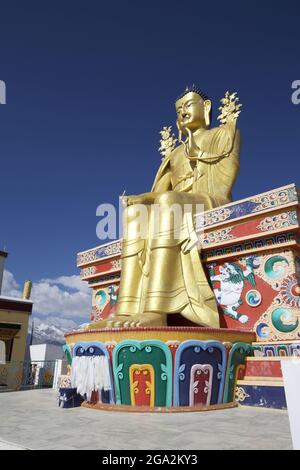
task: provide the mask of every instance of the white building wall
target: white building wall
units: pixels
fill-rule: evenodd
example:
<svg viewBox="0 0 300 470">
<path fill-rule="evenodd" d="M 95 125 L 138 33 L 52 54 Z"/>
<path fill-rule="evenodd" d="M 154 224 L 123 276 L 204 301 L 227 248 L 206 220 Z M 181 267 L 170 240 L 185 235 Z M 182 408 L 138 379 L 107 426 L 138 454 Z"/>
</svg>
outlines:
<svg viewBox="0 0 300 470">
<path fill-rule="evenodd" d="M 32 362 L 45 361 L 53 361 L 59 359 L 63 359 L 64 357 L 62 346 L 60 346 L 49 344 L 37 344 L 35 345 L 31 345 L 30 348 L 30 359 Z"/>
</svg>

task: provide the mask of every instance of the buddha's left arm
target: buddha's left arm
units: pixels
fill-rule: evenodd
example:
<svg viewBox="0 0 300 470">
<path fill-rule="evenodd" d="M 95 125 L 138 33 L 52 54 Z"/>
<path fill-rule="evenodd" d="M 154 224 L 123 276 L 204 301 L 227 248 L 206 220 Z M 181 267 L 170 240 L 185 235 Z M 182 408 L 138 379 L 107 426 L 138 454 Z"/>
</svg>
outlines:
<svg viewBox="0 0 300 470">
<path fill-rule="evenodd" d="M 210 142 L 206 149 L 199 149 L 199 152 L 197 158 L 204 161 L 210 162 L 214 162 L 230 156 L 233 153 L 239 154 L 240 140 L 239 130 L 231 123 L 229 123 L 212 130 L 213 135 Z"/>
<path fill-rule="evenodd" d="M 163 175 L 160 178 L 157 182 L 155 186 L 155 192 L 159 193 L 172 190 L 171 189 L 171 183 L 170 172 L 168 172 Z M 152 190 L 153 192 L 153 189 Z"/>
</svg>

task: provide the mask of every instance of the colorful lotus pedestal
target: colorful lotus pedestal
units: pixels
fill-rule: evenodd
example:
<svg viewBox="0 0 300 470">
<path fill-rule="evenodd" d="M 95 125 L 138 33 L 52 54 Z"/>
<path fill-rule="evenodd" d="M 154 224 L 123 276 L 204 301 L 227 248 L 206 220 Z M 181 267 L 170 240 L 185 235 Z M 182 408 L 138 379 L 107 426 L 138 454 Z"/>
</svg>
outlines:
<svg viewBox="0 0 300 470">
<path fill-rule="evenodd" d="M 111 393 L 105 395 L 99 394 L 97 401 L 114 406 L 122 406 L 177 409 L 182 406 L 188 409 L 232 403 L 235 399 L 242 404 L 282 408 L 286 407 L 280 363 L 281 358 L 300 355 L 300 331 L 299 318 L 300 296 L 299 272 L 300 268 L 299 241 L 299 193 L 294 184 L 287 186 L 217 208 L 196 216 L 195 223 L 201 247 L 199 254 L 202 258 L 218 304 L 221 329 L 202 328 L 197 326 L 171 326 L 159 328 L 88 329 L 70 332 L 66 337 L 70 357 L 74 358 L 79 352 L 88 354 L 88 348 L 109 356 L 111 379 Z M 93 292 L 92 308 L 90 318 L 91 322 L 106 318 L 115 312 L 121 273 L 121 261 L 122 241 L 118 240 L 77 254 L 77 264 L 81 271 L 82 280 L 88 282 Z"/>
<path fill-rule="evenodd" d="M 104 405 L 125 405 L 135 407 L 137 411 L 142 407 L 176 409 L 180 407 L 193 407 L 194 409 L 232 403 L 234 399 L 234 392 L 240 369 L 244 366 L 247 355 L 251 354 L 251 343 L 255 338 L 255 334 L 251 332 L 226 329 L 217 329 L 194 327 L 151 327 L 145 328 L 101 329 L 69 333 L 66 337 L 69 347 L 69 357 L 72 356 L 72 363 L 77 356 L 105 355 L 109 360 L 110 391 L 106 393 L 103 391 L 89 401 Z"/>
</svg>

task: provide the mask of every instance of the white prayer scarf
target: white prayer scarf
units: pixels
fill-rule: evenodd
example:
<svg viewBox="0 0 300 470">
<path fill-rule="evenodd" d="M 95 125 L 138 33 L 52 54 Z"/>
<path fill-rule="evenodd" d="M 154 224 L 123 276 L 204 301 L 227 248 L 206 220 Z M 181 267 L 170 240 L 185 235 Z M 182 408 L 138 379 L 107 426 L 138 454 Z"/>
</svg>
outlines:
<svg viewBox="0 0 300 470">
<path fill-rule="evenodd" d="M 77 392 L 82 395 L 86 395 L 88 401 L 90 401 L 91 397 L 93 391 L 98 391 L 100 394 L 102 390 L 107 391 L 111 390 L 111 384 L 108 360 L 107 356 L 101 355 L 103 356 L 75 356 L 72 361 L 72 366 L 71 383 L 72 387 L 77 389 Z"/>
</svg>

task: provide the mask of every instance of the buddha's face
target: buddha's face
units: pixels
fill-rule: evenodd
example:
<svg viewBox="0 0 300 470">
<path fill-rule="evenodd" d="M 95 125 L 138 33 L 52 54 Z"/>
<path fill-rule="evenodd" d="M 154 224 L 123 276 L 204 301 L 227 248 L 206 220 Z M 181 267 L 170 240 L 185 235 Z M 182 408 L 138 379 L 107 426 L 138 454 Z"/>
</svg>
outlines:
<svg viewBox="0 0 300 470">
<path fill-rule="evenodd" d="M 177 122 L 179 127 L 184 134 L 186 128 L 191 129 L 189 130 L 194 131 L 198 129 L 207 127 L 205 121 L 205 112 L 209 105 L 209 111 L 211 105 L 209 100 L 205 101 L 195 92 L 189 92 L 184 96 L 176 102 Z"/>
</svg>

